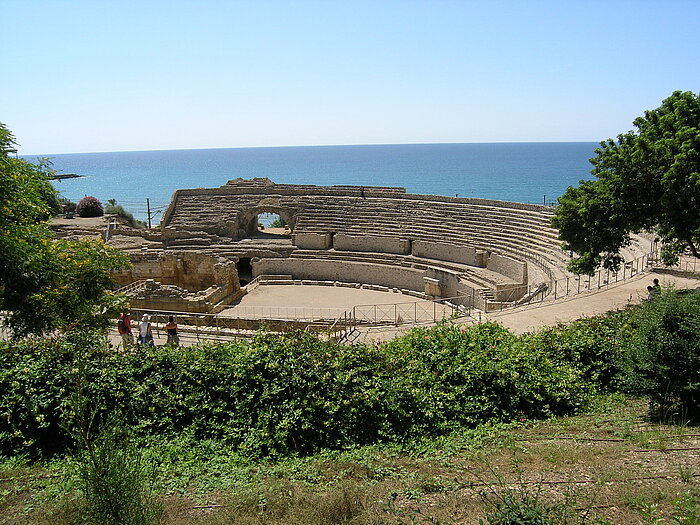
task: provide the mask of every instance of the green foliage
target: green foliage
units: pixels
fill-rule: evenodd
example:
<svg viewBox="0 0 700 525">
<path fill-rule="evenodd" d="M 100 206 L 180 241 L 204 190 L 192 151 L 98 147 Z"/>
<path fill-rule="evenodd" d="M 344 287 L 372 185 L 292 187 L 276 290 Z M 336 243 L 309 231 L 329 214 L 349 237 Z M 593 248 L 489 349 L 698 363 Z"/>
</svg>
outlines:
<svg viewBox="0 0 700 525">
<path fill-rule="evenodd" d="M 270 224 L 270 228 L 283 228 L 287 225 L 286 221 L 279 216 L 278 215 Z"/>
<path fill-rule="evenodd" d="M 107 214 L 112 214 L 116 215 L 124 220 L 130 227 L 140 228 L 144 227 L 144 223 L 135 219 L 132 213 L 123 208 L 121 205 L 117 205 L 116 203 L 112 204 L 112 202 L 115 202 L 114 199 L 110 199 L 110 204 L 104 208 L 104 212 Z"/>
<path fill-rule="evenodd" d="M 388 415 L 396 427 L 409 429 L 408 435 L 425 432 L 448 432 L 462 426 L 471 426 L 484 421 L 545 417 L 573 411 L 585 403 L 589 388 L 580 371 L 555 355 L 547 353 L 527 344 L 499 325 L 486 323 L 464 330 L 446 323 L 430 329 L 414 329 L 406 336 L 386 343 L 389 370 L 394 377 L 391 391 L 393 410 Z"/>
<path fill-rule="evenodd" d="M 38 334 L 68 327 L 75 323 L 91 325 L 104 323 L 103 314 L 113 307 L 118 307 L 116 299 L 103 291 L 110 285 L 109 272 L 127 266 L 128 258 L 120 252 L 95 241 L 53 241 L 47 221 L 61 209 L 55 192 L 48 179 L 51 172 L 47 163 L 32 164 L 20 159 L 0 155 L 0 293 L 0 309 L 10 311 L 8 322 L 15 335 Z M 0 123 L 0 130 L 5 129 Z"/>
<path fill-rule="evenodd" d="M 15 137 L 7 127 L 0 121 L 0 156 L 7 156 L 9 153 L 9 151 L 15 149 L 16 143 Z"/>
<path fill-rule="evenodd" d="M 653 406 L 664 419 L 680 422 L 691 421 L 700 421 L 700 292 L 692 291 L 683 293 L 672 290 L 665 290 L 653 300 L 646 302 L 635 311 L 636 322 L 639 328 L 630 342 L 627 370 L 628 388 L 633 392 L 650 397 Z"/>
<path fill-rule="evenodd" d="M 68 408 L 68 415 L 65 419 L 66 429 L 73 437 L 78 448 L 77 460 L 74 469 L 83 500 L 80 510 L 83 523 L 99 525 L 145 525 L 161 523 L 162 507 L 156 503 L 153 496 L 155 470 L 145 462 L 141 453 L 130 441 L 126 427 L 116 415 L 108 416 L 106 424 L 101 425 L 98 433 L 94 432 L 97 413 L 92 410 L 89 401 L 84 395 L 82 369 L 76 375 L 74 388 Z"/>
<path fill-rule="evenodd" d="M 90 196 L 84 196 L 78 203 L 76 209 L 77 214 L 81 217 L 85 218 L 92 217 L 99 217 L 104 215 L 104 212 L 102 204 L 99 200 L 94 197 Z"/>
<path fill-rule="evenodd" d="M 467 330 L 445 324 L 429 330 L 418 329 L 386 345 L 344 347 L 301 333 L 282 336 L 261 334 L 249 342 L 204 345 L 186 349 L 137 347 L 133 353 L 119 353 L 104 347 L 99 335 L 78 332 L 59 339 L 0 343 L 0 390 L 6 393 L 0 401 L 0 453 L 46 455 L 61 452 L 69 441 L 58 423 L 79 369 L 84 378 L 85 394 L 100 413 L 120 412 L 128 425 L 140 436 L 190 435 L 197 440 L 217 440 L 250 457 L 306 455 L 325 448 L 342 449 L 371 443 L 413 440 L 416 435 L 436 436 L 489 421 L 507 421 L 569 413 L 585 404 L 593 388 L 578 369 L 561 358 L 530 346 L 497 325 L 485 324 Z"/>
<path fill-rule="evenodd" d="M 162 507 L 155 502 L 151 490 L 153 481 L 149 477 L 148 466 L 144 464 L 142 456 L 134 445 L 127 444 L 117 437 L 119 430 L 105 429 L 98 440 L 83 451 L 76 466 L 78 483 L 84 500 L 81 510 L 84 523 L 98 525 L 144 525 L 161 523 Z"/>
<path fill-rule="evenodd" d="M 567 523 L 567 511 L 563 506 L 546 504 L 536 497 L 523 492 L 511 490 L 499 495 L 491 504 L 492 508 L 488 513 L 485 520 L 479 520 L 480 525 L 562 525 Z"/>
<path fill-rule="evenodd" d="M 575 272 L 592 274 L 599 265 L 614 270 L 618 269 L 622 261 L 619 250 L 630 243 L 630 232 L 655 231 L 663 242 L 662 256 L 669 265 L 677 262 L 679 254 L 688 248 L 697 258 L 700 239 L 700 216 L 697 212 L 697 204 L 700 200 L 700 96 L 693 93 L 676 91 L 655 110 L 646 111 L 644 116 L 634 120 L 635 132 L 631 131 L 600 143 L 591 162 L 594 167 L 591 173 L 597 177 L 596 181 L 582 181 L 578 187 L 569 187 L 560 200 L 553 219 L 553 226 L 558 228 L 566 250 L 572 250 L 577 253 L 570 263 L 570 269 Z"/>
<path fill-rule="evenodd" d="M 629 311 L 618 311 L 602 316 L 582 319 L 551 328 L 544 328 L 537 332 L 523 336 L 524 343 L 553 355 L 560 355 L 562 359 L 575 365 L 591 382 L 603 391 L 612 392 L 619 390 L 623 386 L 622 379 L 624 373 L 627 347 L 636 330 L 634 318 Z"/>
</svg>

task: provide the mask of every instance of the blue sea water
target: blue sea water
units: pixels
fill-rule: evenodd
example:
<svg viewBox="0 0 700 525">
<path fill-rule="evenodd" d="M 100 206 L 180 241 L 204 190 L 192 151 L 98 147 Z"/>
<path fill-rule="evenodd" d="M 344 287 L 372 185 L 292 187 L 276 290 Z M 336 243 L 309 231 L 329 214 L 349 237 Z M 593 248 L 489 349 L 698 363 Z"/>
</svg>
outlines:
<svg viewBox="0 0 700 525">
<path fill-rule="evenodd" d="M 591 177 L 589 160 L 598 144 L 593 142 L 544 143 L 493 143 L 280 147 L 120 152 L 49 155 L 58 173 L 74 173 L 85 177 L 54 182 L 63 196 L 76 202 L 85 195 L 95 196 L 103 202 L 113 198 L 138 218 L 146 218 L 146 199 L 150 200 L 154 222 L 158 222 L 174 191 L 183 188 L 218 187 L 235 178 L 267 177 L 277 183 L 329 185 L 400 186 L 412 193 L 484 198 L 531 203 L 553 203 L 569 186 Z"/>
</svg>

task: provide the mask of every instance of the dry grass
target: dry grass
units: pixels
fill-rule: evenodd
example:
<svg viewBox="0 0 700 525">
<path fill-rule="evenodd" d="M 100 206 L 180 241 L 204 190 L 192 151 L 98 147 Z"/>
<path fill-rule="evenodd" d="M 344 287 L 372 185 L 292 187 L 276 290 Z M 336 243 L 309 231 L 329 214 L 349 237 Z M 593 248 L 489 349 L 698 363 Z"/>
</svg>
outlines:
<svg viewBox="0 0 700 525">
<path fill-rule="evenodd" d="M 567 507 L 571 523 L 584 519 L 587 523 L 676 523 L 672 517 L 681 513 L 679 498 L 700 498 L 700 429 L 651 425 L 644 420 L 645 405 L 631 402 L 617 411 L 555 420 L 508 433 L 505 445 L 453 452 L 433 448 L 420 456 L 373 452 L 362 460 L 324 459 L 304 462 L 304 468 L 314 471 L 307 477 L 280 469 L 273 475 L 262 473 L 246 486 L 195 497 L 192 493 L 166 495 L 163 499 L 166 524 L 317 525 L 344 524 L 370 525 L 389 524 L 438 524 L 477 523 L 489 505 L 507 491 L 535 496 L 542 503 Z M 69 497 L 53 504 L 50 497 L 34 503 L 34 497 L 56 482 L 50 471 L 15 466 L 0 473 L 0 523 L 71 523 L 74 503 Z"/>
</svg>

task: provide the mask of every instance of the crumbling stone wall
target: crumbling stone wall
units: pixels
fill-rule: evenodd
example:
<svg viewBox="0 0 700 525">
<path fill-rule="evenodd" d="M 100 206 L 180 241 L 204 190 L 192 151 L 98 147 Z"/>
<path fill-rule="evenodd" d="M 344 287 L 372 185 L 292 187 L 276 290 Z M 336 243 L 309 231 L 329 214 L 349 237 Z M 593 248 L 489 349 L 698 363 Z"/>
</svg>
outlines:
<svg viewBox="0 0 700 525">
<path fill-rule="evenodd" d="M 233 290 L 240 288 L 235 262 L 224 258 L 193 252 L 183 252 L 175 254 L 158 252 L 154 253 L 135 253 L 130 255 L 132 268 L 114 274 L 115 281 L 122 286 L 137 281 L 145 279 L 153 279 L 163 284 L 176 285 L 190 291 L 200 291 L 214 285 L 221 285 Z"/>
<path fill-rule="evenodd" d="M 176 254 L 154 253 L 136 253 L 130 255 L 132 268 L 113 274 L 115 281 L 123 286 L 139 281 L 146 280 L 145 286 L 137 287 L 131 298 L 132 307 L 185 312 L 208 312 L 213 313 L 220 303 L 227 304 L 238 298 L 242 293 L 235 261 L 209 255 L 192 252 L 184 252 Z"/>
</svg>

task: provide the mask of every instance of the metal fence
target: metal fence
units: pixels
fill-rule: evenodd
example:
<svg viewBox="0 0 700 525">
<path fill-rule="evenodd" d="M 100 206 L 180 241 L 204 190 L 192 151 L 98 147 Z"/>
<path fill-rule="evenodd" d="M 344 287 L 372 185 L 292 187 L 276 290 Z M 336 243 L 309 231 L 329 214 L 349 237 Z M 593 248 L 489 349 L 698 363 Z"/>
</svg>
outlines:
<svg viewBox="0 0 700 525">
<path fill-rule="evenodd" d="M 523 285 L 498 290 L 499 301 L 488 301 L 488 311 L 496 311 L 523 305 L 541 302 L 548 300 L 554 301 L 562 298 L 574 296 L 603 288 L 608 286 L 634 277 L 647 270 L 651 260 L 650 255 L 645 255 L 624 263 L 619 271 L 615 272 L 601 268 L 592 275 L 569 276 L 556 280 L 536 285 L 528 285 L 523 296 Z"/>
<path fill-rule="evenodd" d="M 700 259 L 688 256 L 682 256 L 677 264 L 670 266 L 663 263 L 658 256 L 658 254 L 654 254 L 655 256 L 652 262 L 653 268 L 663 271 L 668 271 L 692 274 L 700 274 Z"/>
<path fill-rule="evenodd" d="M 222 317 L 232 317 L 244 319 L 279 320 L 295 320 L 302 321 L 325 320 L 334 320 L 344 312 L 344 308 L 299 307 L 284 306 L 237 306 L 227 308 L 218 315 Z"/>
<path fill-rule="evenodd" d="M 356 324 L 415 324 L 429 322 L 436 322 L 444 318 L 470 315 L 471 308 L 456 304 L 456 300 L 463 299 L 460 297 L 435 300 L 430 302 L 422 301 L 373 305 L 362 305 L 354 306 L 351 311 L 351 316 Z"/>
<path fill-rule="evenodd" d="M 324 333 L 334 339 L 339 339 L 359 325 L 394 325 L 436 322 L 446 318 L 471 315 L 471 308 L 457 304 L 456 301 L 465 298 L 459 297 L 427 301 L 418 301 L 403 303 L 391 303 L 375 305 L 360 305 L 345 309 L 340 308 L 240 306 L 229 309 L 223 313 L 215 314 L 179 312 L 149 309 L 132 309 L 132 324 L 137 324 L 143 314 L 148 314 L 156 337 L 165 337 L 164 326 L 171 314 L 178 323 L 181 337 L 188 336 L 196 341 L 207 340 L 226 340 L 250 337 L 261 329 L 274 332 L 280 332 L 292 330 L 303 330 Z"/>
</svg>

